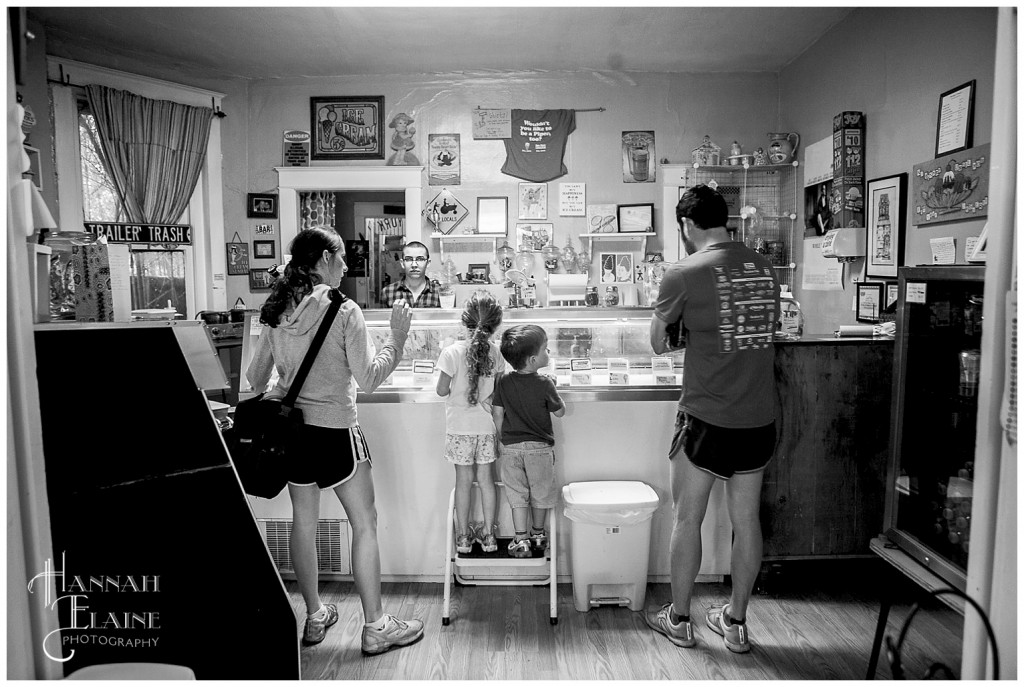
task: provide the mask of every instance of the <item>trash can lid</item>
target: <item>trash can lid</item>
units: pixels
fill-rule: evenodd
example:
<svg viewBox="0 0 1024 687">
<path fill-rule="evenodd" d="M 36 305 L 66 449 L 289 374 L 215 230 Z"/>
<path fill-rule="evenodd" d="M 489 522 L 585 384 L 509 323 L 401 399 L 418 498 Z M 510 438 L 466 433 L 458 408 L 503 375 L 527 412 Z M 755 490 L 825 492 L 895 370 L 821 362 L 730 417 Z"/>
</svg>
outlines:
<svg viewBox="0 0 1024 687">
<path fill-rule="evenodd" d="M 617 511 L 626 508 L 639 508 L 657 506 L 659 498 L 656 492 L 646 483 L 635 481 L 594 481 L 590 482 L 577 482 L 564 485 L 562 491 L 564 500 L 567 506 L 587 507 L 588 510 Z"/>
</svg>

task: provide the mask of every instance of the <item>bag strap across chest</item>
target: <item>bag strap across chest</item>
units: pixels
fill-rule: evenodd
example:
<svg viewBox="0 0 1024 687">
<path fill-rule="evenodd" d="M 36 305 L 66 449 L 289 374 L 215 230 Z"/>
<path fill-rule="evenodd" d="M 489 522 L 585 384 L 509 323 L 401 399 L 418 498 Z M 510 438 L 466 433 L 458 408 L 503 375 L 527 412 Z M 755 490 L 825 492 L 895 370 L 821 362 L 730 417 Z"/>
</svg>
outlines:
<svg viewBox="0 0 1024 687">
<path fill-rule="evenodd" d="M 283 405 L 289 408 L 293 407 L 300 391 L 339 310 L 342 303 L 349 299 L 337 289 L 331 289 L 329 296 L 331 303 L 305 355 L 294 380 L 287 394 L 282 401 Z"/>
</svg>

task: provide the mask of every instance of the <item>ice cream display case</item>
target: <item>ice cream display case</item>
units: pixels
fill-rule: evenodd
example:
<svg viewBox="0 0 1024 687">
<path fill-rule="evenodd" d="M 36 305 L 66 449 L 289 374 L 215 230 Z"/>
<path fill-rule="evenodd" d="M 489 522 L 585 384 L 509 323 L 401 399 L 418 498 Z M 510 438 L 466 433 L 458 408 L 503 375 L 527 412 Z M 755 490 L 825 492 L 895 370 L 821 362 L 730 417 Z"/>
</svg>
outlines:
<svg viewBox="0 0 1024 687">
<path fill-rule="evenodd" d="M 493 339 L 498 344 L 503 330 L 517 324 L 537 324 L 547 332 L 550 355 L 561 387 L 573 387 L 569 363 L 573 359 L 589 359 L 591 367 L 591 387 L 618 389 L 654 388 L 672 390 L 673 397 L 678 398 L 685 350 L 680 350 L 663 356 L 671 360 L 673 384 L 663 375 L 658 384 L 653 371 L 649 332 L 653 309 L 646 307 L 572 307 L 566 308 L 505 309 L 503 322 Z M 432 393 L 437 376 L 431 381 L 414 373 L 414 361 L 436 361 L 443 348 L 466 335 L 466 328 L 460 323 L 461 309 L 416 309 L 401 363 L 386 386 L 381 388 L 429 389 Z M 366 310 L 364 314 L 371 339 L 379 351 L 389 331 L 390 310 Z M 614 381 L 609 374 L 609 359 L 615 371 L 627 369 L 627 376 L 616 375 Z"/>
</svg>

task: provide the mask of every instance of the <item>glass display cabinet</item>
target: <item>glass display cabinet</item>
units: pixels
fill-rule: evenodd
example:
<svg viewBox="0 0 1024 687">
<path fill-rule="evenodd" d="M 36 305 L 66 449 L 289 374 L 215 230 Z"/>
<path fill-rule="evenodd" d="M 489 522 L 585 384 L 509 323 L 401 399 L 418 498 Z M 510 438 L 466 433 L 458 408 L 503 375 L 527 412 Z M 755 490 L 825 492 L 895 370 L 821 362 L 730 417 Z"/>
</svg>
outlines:
<svg viewBox="0 0 1024 687">
<path fill-rule="evenodd" d="M 593 387 L 608 386 L 608 358 L 626 359 L 630 366 L 629 387 L 653 386 L 649 332 L 653 309 L 645 307 L 581 307 L 568 308 L 504 309 L 502 325 L 492 340 L 499 344 L 501 333 L 508 327 L 517 324 L 537 324 L 547 332 L 551 359 L 555 365 L 560 386 L 569 384 L 569 361 L 573 358 L 590 358 L 593 371 Z M 413 360 L 436 361 L 443 347 L 467 335 L 460 321 L 461 310 L 416 309 L 403 358 L 393 377 L 392 383 L 397 386 L 411 386 Z M 389 330 L 390 310 L 366 310 L 364 314 L 373 344 L 379 349 Z M 680 350 L 666 355 L 672 359 L 677 383 L 673 390 L 677 397 L 685 350 Z"/>
<path fill-rule="evenodd" d="M 962 266 L 900 267 L 890 442 L 890 457 L 884 522 L 888 539 L 951 584 L 964 591 L 971 536 L 972 493 L 982 322 L 984 267 Z"/>
</svg>

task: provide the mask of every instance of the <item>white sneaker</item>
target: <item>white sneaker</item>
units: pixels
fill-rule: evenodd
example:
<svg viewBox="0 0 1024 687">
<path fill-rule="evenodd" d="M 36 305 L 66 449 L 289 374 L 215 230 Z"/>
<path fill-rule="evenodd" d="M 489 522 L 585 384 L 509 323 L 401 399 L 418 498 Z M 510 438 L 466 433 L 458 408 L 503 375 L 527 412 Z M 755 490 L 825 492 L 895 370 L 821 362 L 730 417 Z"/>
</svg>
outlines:
<svg viewBox="0 0 1024 687">
<path fill-rule="evenodd" d="M 372 655 L 380 654 L 396 647 L 408 646 L 423 638 L 423 621 L 416 620 L 403 621 L 390 614 L 384 614 L 385 626 L 381 631 L 364 625 L 362 633 L 361 646 L 363 654 Z"/>
</svg>

